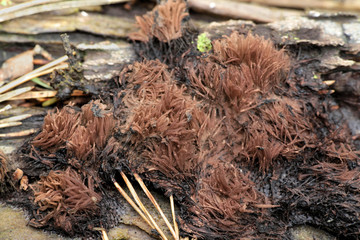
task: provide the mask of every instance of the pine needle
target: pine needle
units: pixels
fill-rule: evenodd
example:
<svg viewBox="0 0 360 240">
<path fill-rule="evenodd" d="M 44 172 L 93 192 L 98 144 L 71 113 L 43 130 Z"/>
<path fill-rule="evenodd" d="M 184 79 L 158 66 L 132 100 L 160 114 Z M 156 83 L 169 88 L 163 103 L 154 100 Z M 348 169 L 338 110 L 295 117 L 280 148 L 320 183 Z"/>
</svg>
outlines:
<svg viewBox="0 0 360 240">
<path fill-rule="evenodd" d="M 5 123 L 13 122 L 18 121 L 20 121 L 28 118 L 32 116 L 31 114 L 21 114 L 23 115 L 19 115 L 7 118 L 1 119 L 0 120 L 0 124 Z"/>
<path fill-rule="evenodd" d="M 164 240 L 168 240 L 166 236 L 157 224 L 151 215 L 147 210 L 141 201 L 131 183 L 123 172 L 120 172 L 124 180 L 132 195 L 138 205 L 141 209 L 146 215 L 150 220 L 150 221 L 155 228 Z"/>
<path fill-rule="evenodd" d="M 105 240 L 109 240 L 108 236 L 105 229 L 103 228 L 94 227 L 93 230 L 100 231 L 101 231 L 102 235 L 102 239 Z"/>
<path fill-rule="evenodd" d="M 27 87 L 16 89 L 12 91 L 0 95 L 0 102 L 3 102 L 8 100 L 11 99 L 11 98 L 19 95 L 32 90 L 34 88 L 31 86 L 29 87 Z"/>
<path fill-rule="evenodd" d="M 123 189 L 115 180 L 116 179 L 112 179 L 113 183 L 120 193 L 126 200 L 135 210 L 147 223 L 151 228 L 154 228 L 152 224 L 147 218 L 141 210 L 136 204 Z"/>
<path fill-rule="evenodd" d="M 38 129 L 34 128 L 32 129 L 25 130 L 23 131 L 10 133 L 0 134 L 0 138 L 7 138 L 22 137 L 30 135 L 38 131 Z"/>
<path fill-rule="evenodd" d="M 171 195 L 170 198 L 170 203 L 171 209 L 173 220 L 173 222 L 175 230 L 176 235 L 178 239 L 180 239 L 179 232 L 179 230 L 176 220 L 175 208 L 174 203 L 173 195 Z"/>
<path fill-rule="evenodd" d="M 22 122 L 6 122 L 4 123 L 0 123 L 0 129 L 3 128 L 12 127 L 22 125 Z"/>
<path fill-rule="evenodd" d="M 172 234 L 174 238 L 178 240 L 178 239 L 177 235 L 167 218 L 163 212 L 161 208 L 155 199 L 146 186 L 142 180 L 139 176 L 138 174 L 134 173 L 134 176 L 137 181 L 140 185 L 143 190 L 147 196 L 153 204 L 160 214 L 161 216 L 164 220 L 167 226 Z"/>
</svg>

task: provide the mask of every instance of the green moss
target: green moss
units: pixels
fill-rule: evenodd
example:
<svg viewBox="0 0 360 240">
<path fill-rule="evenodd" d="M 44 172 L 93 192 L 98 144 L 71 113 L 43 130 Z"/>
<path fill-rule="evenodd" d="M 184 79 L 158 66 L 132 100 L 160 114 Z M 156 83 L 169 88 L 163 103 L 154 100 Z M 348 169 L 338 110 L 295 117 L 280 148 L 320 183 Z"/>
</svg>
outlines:
<svg viewBox="0 0 360 240">
<path fill-rule="evenodd" d="M 201 52 L 209 52 L 212 48 L 211 40 L 207 37 L 206 33 L 203 33 L 199 35 L 197 41 L 197 49 Z"/>
</svg>

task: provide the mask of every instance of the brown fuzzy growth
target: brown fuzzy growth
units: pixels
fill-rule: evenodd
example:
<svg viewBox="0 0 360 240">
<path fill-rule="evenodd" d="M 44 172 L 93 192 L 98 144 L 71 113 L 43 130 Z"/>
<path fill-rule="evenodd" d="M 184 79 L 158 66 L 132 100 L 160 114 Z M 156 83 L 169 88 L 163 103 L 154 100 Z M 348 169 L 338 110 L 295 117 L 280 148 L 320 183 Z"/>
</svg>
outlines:
<svg viewBox="0 0 360 240">
<path fill-rule="evenodd" d="M 259 91 L 254 84 L 251 77 L 245 73 L 241 71 L 241 69 L 236 66 L 230 65 L 227 69 L 216 63 L 205 61 L 194 69 L 191 62 L 187 63 L 189 77 L 195 92 L 203 99 L 210 100 L 212 105 L 224 107 L 224 108 L 229 107 L 237 112 L 242 112 L 247 110 L 253 106 L 257 95 Z"/>
<path fill-rule="evenodd" d="M 253 204 L 265 204 L 265 197 L 255 189 L 255 185 L 248 177 L 249 174 L 242 174 L 241 170 L 230 164 L 222 163 L 220 162 L 213 165 L 213 169 L 206 172 L 206 176 L 202 178 L 202 184 L 196 196 L 205 213 L 202 217 L 210 220 L 212 225 L 217 225 L 221 229 L 232 230 L 233 227 L 240 226 L 238 223 L 245 220 L 249 217 L 247 213 L 251 213 L 258 212 L 260 209 L 254 208 Z M 239 231 L 243 231 L 247 229 L 236 229 Z M 228 224 L 221 225 L 226 222 Z"/>
<path fill-rule="evenodd" d="M 44 118 L 44 122 L 42 130 L 40 134 L 39 134 L 33 139 L 32 144 L 35 146 L 40 147 L 45 150 L 50 150 L 55 149 L 61 146 L 70 138 L 71 138 L 80 122 L 80 113 L 78 113 L 70 106 L 54 112 L 49 112 L 47 116 Z"/>
<path fill-rule="evenodd" d="M 286 159 L 291 159 L 301 152 L 304 148 L 313 146 L 316 141 L 316 136 L 310 132 L 311 127 L 304 116 L 300 107 L 293 101 L 287 98 L 278 99 L 273 98 L 274 102 L 265 104 L 252 112 L 247 114 L 247 128 L 244 137 L 235 136 L 238 142 L 243 142 L 243 147 L 239 154 L 244 156 L 250 162 L 257 160 L 259 164 L 260 170 L 265 171 L 269 169 L 275 159 L 281 156 Z"/>
<path fill-rule="evenodd" d="M 232 236 L 255 236 L 257 230 L 253 228 L 248 229 L 248 221 L 255 222 L 259 217 L 267 214 L 265 210 L 260 209 L 256 206 L 265 206 L 269 202 L 250 179 L 251 172 L 243 173 L 237 166 L 242 164 L 248 169 L 258 169 L 265 172 L 272 168 L 276 159 L 290 159 L 303 150 L 305 145 L 311 142 L 312 135 L 308 133 L 309 126 L 303 114 L 302 106 L 289 99 L 277 96 L 270 90 L 283 80 L 288 70 L 288 59 L 282 51 L 277 51 L 270 42 L 258 37 L 249 36 L 245 38 L 234 32 L 231 37 L 215 41 L 214 55 L 196 60 L 188 60 L 185 67 L 190 84 L 189 88 L 178 86 L 174 80 L 174 72 L 169 73 L 166 65 L 157 61 L 149 61 L 137 62 L 127 67 L 120 76 L 120 84 L 126 88 L 118 93 L 123 97 L 124 106 L 120 111 L 127 119 L 121 127 L 121 132 L 127 135 L 127 143 L 131 143 L 127 151 L 130 168 L 139 173 L 145 173 L 155 182 L 168 191 L 182 190 L 184 182 L 188 190 L 185 203 L 192 226 L 185 225 L 201 237 L 202 228 L 207 225 L 213 232 L 209 236 L 223 236 L 217 234 L 223 231 Z M 237 51 L 246 51 L 241 56 L 232 52 Z"/>
<path fill-rule="evenodd" d="M 137 62 L 127 67 L 122 71 L 120 80 L 120 84 L 125 85 L 126 83 L 128 88 L 136 88 L 136 90 L 132 92 L 128 92 L 125 96 L 123 100 L 128 108 L 132 107 L 140 102 L 145 101 L 150 102 L 155 101 L 159 99 L 160 95 L 164 93 L 164 83 L 170 82 L 172 78 L 172 73 L 169 72 L 167 65 L 162 63 L 158 60 L 154 60 L 148 61 L 146 60 L 142 62 Z"/>
<path fill-rule="evenodd" d="M 137 27 L 138 26 L 139 27 L 139 31 L 138 32 L 134 32 L 129 34 L 130 39 L 138 41 L 147 42 L 148 42 L 151 36 L 152 37 L 153 36 L 152 31 L 152 27 L 154 24 L 154 18 L 152 13 L 147 13 L 142 16 L 136 16 Z"/>
<path fill-rule="evenodd" d="M 51 219 L 54 220 L 54 225 L 71 234 L 73 231 L 73 225 L 77 224 L 76 219 L 79 218 L 89 217 L 97 212 L 98 208 L 97 203 L 101 202 L 101 196 L 94 191 L 93 180 L 89 175 L 86 186 L 81 176 L 69 167 L 66 171 L 51 171 L 46 177 L 42 177 L 37 183 L 31 186 L 34 191 L 35 200 L 34 201 L 39 207 L 36 214 L 37 219 L 32 219 L 30 223 L 33 226 L 38 227 L 42 227 L 47 225 Z"/>
<path fill-rule="evenodd" d="M 114 120 L 111 113 L 105 110 L 106 105 L 102 104 L 98 101 L 95 101 L 94 104 L 87 104 L 82 107 L 81 125 L 77 127 L 72 137 L 68 139 L 67 146 L 68 150 L 74 153 L 78 160 L 83 160 L 87 159 L 92 149 L 98 150 L 103 149 L 106 143 L 108 137 L 114 125 Z"/>
<path fill-rule="evenodd" d="M 315 136 L 310 133 L 310 126 L 303 113 L 302 106 L 295 101 L 287 97 L 279 97 L 272 92 L 273 88 L 278 86 L 280 82 L 284 79 L 289 67 L 289 58 L 285 55 L 283 50 L 277 51 L 271 42 L 250 34 L 246 37 L 240 35 L 234 31 L 230 36 L 214 41 L 214 54 L 205 59 L 200 59 L 196 66 L 192 61 L 185 63 L 192 89 L 200 99 L 207 105 L 206 109 L 210 112 L 217 112 L 218 117 L 223 118 L 223 131 L 228 133 L 227 142 L 232 145 L 232 153 L 241 159 L 253 164 L 258 163 L 260 170 L 266 171 L 271 167 L 274 160 L 280 157 L 287 159 L 292 158 L 307 146 L 315 141 Z"/>
<path fill-rule="evenodd" d="M 54 113 L 49 113 L 45 118 L 42 132 L 33 139 L 32 144 L 33 145 L 47 151 L 53 152 L 62 148 L 66 148 L 68 157 L 70 158 L 74 157 L 72 162 L 75 167 L 80 168 L 80 162 L 89 160 L 91 156 L 95 157 L 97 152 L 103 149 L 110 134 L 115 122 L 112 116 L 112 113 L 106 110 L 106 105 L 102 104 L 98 100 L 83 106 L 80 112 L 78 112 L 71 106 L 64 107 L 62 110 L 58 110 Z"/>
<path fill-rule="evenodd" d="M 169 177 L 186 173 L 192 172 L 197 164 L 195 142 L 197 131 L 205 119 L 205 114 L 200 111 L 196 106 L 196 102 L 184 93 L 185 87 L 178 87 L 172 79 L 172 75 L 166 70 L 166 66 L 158 61 L 145 61 L 141 63 L 135 63 L 123 72 L 121 79 L 126 80 L 128 84 L 128 89 L 133 89 L 137 85 L 136 91 L 124 91 L 124 95 L 123 101 L 128 110 L 124 112 L 128 115 L 127 122 L 123 127 L 123 131 L 129 131 L 130 128 L 133 133 L 129 141 L 136 144 L 135 148 L 147 149 L 140 156 L 148 160 L 144 164 L 150 162 L 155 169 L 162 169 L 161 171 Z"/>
<path fill-rule="evenodd" d="M 245 37 L 237 32 L 233 32 L 230 36 L 226 36 L 213 42 L 214 53 L 212 57 L 217 61 L 224 65 L 232 64 L 241 67 L 244 76 L 250 77 L 255 85 L 263 91 L 266 91 L 279 84 L 286 74 L 290 65 L 290 60 L 288 56 L 284 54 L 284 50 L 276 50 L 272 42 L 263 38 L 249 34 Z"/>
<path fill-rule="evenodd" d="M 182 0 L 168 0 L 165 4 L 157 6 L 153 11 L 146 14 L 142 16 L 137 16 L 136 19 L 138 27 L 140 28 L 138 32 L 136 32 L 129 34 L 130 39 L 144 42 L 148 42 L 150 38 L 154 37 L 163 42 L 168 42 L 174 39 L 180 38 L 182 35 L 182 31 L 181 27 L 182 21 L 188 14 L 186 11 L 186 3 Z"/>
</svg>

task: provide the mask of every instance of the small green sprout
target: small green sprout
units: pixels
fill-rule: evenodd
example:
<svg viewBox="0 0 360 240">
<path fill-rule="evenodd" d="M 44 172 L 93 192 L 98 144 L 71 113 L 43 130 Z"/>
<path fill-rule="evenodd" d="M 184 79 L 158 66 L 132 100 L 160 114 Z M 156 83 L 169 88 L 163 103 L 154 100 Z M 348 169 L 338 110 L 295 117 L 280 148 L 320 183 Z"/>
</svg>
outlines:
<svg viewBox="0 0 360 240">
<path fill-rule="evenodd" d="M 199 35 L 197 41 L 197 48 L 199 51 L 204 53 L 205 52 L 209 52 L 212 48 L 211 40 L 207 37 L 206 33 L 203 33 Z"/>
</svg>

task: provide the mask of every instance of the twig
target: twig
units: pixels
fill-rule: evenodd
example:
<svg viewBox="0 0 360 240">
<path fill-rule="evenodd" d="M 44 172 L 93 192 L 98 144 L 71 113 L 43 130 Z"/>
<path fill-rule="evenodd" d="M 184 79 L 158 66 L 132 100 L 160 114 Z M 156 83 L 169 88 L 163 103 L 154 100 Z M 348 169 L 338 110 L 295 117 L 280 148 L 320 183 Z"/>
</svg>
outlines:
<svg viewBox="0 0 360 240">
<path fill-rule="evenodd" d="M 53 59 L 52 55 L 47 51 L 40 46 L 41 45 L 36 45 L 33 50 L 34 50 L 35 55 L 36 54 L 39 54 L 43 56 L 43 57 L 49 61 L 52 61 Z"/>
<path fill-rule="evenodd" d="M 0 94 L 1 94 L 13 88 L 32 79 L 33 78 L 43 75 L 44 75 L 53 71 L 53 67 L 67 60 L 69 56 L 65 55 L 49 63 L 38 68 L 23 76 L 12 81 L 5 85 L 0 88 Z M 52 70 L 49 72 L 47 71 Z"/>
<path fill-rule="evenodd" d="M 26 119 L 32 116 L 31 114 L 23 114 L 21 115 L 15 116 L 7 118 L 2 119 L 0 120 L 0 124 L 5 123 L 19 121 Z"/>
<path fill-rule="evenodd" d="M 25 130 L 23 131 L 10 133 L 0 134 L 0 138 L 5 138 L 22 137 L 27 136 L 32 134 L 38 131 L 39 130 L 34 128 L 32 129 Z"/>
<path fill-rule="evenodd" d="M 157 224 L 151 215 L 147 210 L 141 201 L 131 183 L 123 172 L 120 172 L 120 173 L 136 202 L 144 213 L 145 213 L 150 220 L 153 225 L 158 232 L 164 240 L 168 240 L 166 236 Z"/>
<path fill-rule="evenodd" d="M 142 180 L 139 176 L 138 174 L 134 173 L 134 176 L 137 181 L 140 185 L 143 190 L 147 196 L 151 201 L 155 207 L 159 212 L 161 216 L 164 220 L 167 226 L 175 239 L 178 240 L 177 234 L 176 233 L 165 215 L 162 210 L 153 196 L 147 188 L 143 181 Z"/>
</svg>

